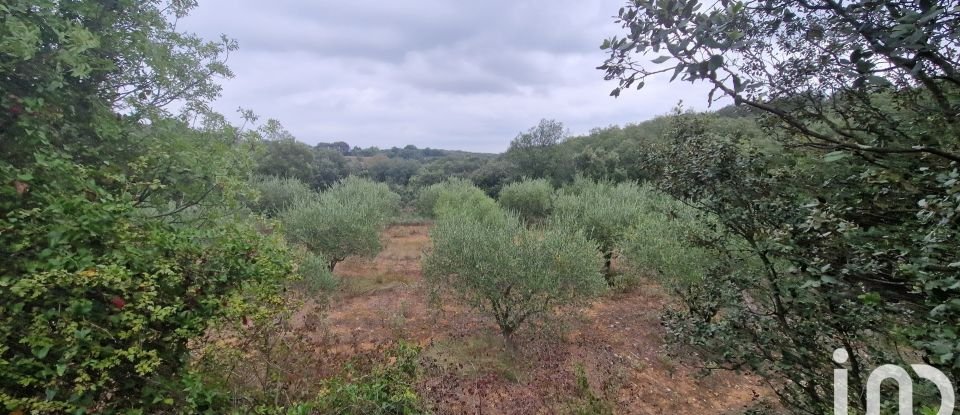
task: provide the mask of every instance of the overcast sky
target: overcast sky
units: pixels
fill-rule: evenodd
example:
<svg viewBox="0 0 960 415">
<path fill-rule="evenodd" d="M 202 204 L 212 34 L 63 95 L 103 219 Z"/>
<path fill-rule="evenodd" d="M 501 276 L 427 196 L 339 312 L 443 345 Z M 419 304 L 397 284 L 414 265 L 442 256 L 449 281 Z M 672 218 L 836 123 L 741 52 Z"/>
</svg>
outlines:
<svg viewBox="0 0 960 415">
<path fill-rule="evenodd" d="M 363 0 L 200 0 L 200 5 L 179 27 L 212 39 L 223 33 L 239 41 L 240 49 L 228 58 L 236 77 L 223 82 L 224 91 L 214 108 L 231 117 L 238 106 L 254 110 L 262 119 L 276 118 L 300 140 L 308 143 L 346 141 L 352 146 L 401 147 L 408 144 L 424 147 L 490 152 L 504 152 L 512 138 L 545 118 L 560 120 L 575 134 L 587 133 L 591 128 L 642 121 L 668 112 L 681 98 L 687 108 L 706 109 L 706 88 L 685 83 L 648 82 L 643 90 L 626 92 L 617 99 L 608 96 L 615 83 L 603 81 L 603 73 L 595 69 L 605 58 L 598 46 L 605 37 L 622 32 L 612 18 L 621 4 L 621 0 L 427 0 L 385 1 Z"/>
</svg>

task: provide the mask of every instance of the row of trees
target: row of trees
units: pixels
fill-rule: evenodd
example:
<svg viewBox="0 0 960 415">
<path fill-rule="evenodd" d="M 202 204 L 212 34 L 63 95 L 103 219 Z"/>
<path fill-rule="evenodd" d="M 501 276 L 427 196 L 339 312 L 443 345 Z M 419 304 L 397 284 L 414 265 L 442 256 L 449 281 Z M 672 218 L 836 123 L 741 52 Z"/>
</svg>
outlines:
<svg viewBox="0 0 960 415">
<path fill-rule="evenodd" d="M 425 276 L 437 293 L 452 292 L 460 299 L 494 318 L 508 342 L 513 346 L 515 333 L 525 321 L 547 314 L 555 308 L 582 304 L 616 282 L 610 262 L 616 253 L 638 259 L 647 259 L 643 250 L 636 247 L 649 235 L 648 226 L 683 206 L 653 189 L 629 183 L 614 184 L 579 178 L 571 184 L 557 190 L 545 179 L 528 179 L 505 186 L 497 202 L 466 180 L 455 179 L 428 187 L 418 196 L 417 207 L 421 213 L 436 219 L 431 235 L 434 245 L 424 261 Z"/>
<path fill-rule="evenodd" d="M 580 232 L 558 226 L 529 228 L 516 216 L 500 208 L 496 202 L 475 186 L 463 180 L 455 180 L 431 186 L 423 191 L 418 201 L 419 208 L 437 217 L 431 233 L 433 247 L 424 260 L 424 275 L 436 294 L 449 293 L 494 319 L 511 348 L 516 346 L 515 333 L 526 322 L 549 313 L 556 307 L 580 303 L 601 292 L 605 285 L 600 273 L 601 259 L 595 244 Z"/>
</svg>

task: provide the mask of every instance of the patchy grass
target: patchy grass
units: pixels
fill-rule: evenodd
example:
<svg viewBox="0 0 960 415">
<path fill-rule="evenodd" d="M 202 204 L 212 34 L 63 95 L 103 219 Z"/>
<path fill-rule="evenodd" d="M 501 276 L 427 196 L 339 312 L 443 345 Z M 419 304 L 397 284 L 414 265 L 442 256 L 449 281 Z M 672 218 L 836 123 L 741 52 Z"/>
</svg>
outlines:
<svg viewBox="0 0 960 415">
<path fill-rule="evenodd" d="M 614 406 L 610 400 L 606 397 L 601 397 L 594 393 L 591 387 L 583 363 L 577 363 L 574 371 L 575 379 L 575 394 L 565 406 L 566 412 L 571 415 L 613 415 L 614 411 Z"/>
<path fill-rule="evenodd" d="M 384 272 L 369 276 L 345 278 L 342 282 L 342 294 L 346 297 L 351 297 L 365 295 L 372 295 L 379 291 L 387 291 L 410 284 L 416 281 L 407 275 L 389 272 Z"/>
<path fill-rule="evenodd" d="M 475 378 L 486 375 L 495 375 L 513 382 L 519 382 L 523 374 L 523 361 L 508 348 L 500 335 L 493 333 L 479 333 L 475 335 L 441 340 L 435 343 L 424 352 L 425 357 L 432 359 L 441 366 L 465 378 Z"/>
<path fill-rule="evenodd" d="M 440 310 L 429 305 L 429 292 L 423 283 L 420 263 L 423 251 L 430 247 L 429 226 L 417 225 L 390 226 L 383 234 L 383 251 L 374 258 L 350 258 L 338 265 L 334 273 L 342 282 L 341 289 L 332 296 L 321 328 L 304 328 L 313 337 L 323 337 L 325 345 L 317 350 L 317 370 L 326 376 L 339 372 L 343 364 L 360 354 L 375 353 L 402 338 L 423 348 L 419 365 L 422 374 L 414 388 L 432 413 L 534 414 L 557 413 L 607 413 L 608 408 L 619 414 L 702 413 L 737 414 L 771 393 L 753 377 L 720 372 L 704 377 L 696 367 L 699 362 L 695 354 L 681 360 L 666 354 L 660 315 L 664 309 L 675 306 L 674 301 L 656 282 L 642 275 L 581 309 L 556 309 L 556 317 L 521 330 L 518 351 L 509 352 L 492 321 L 456 301 L 444 301 Z M 626 274 L 614 260 L 614 270 Z"/>
</svg>

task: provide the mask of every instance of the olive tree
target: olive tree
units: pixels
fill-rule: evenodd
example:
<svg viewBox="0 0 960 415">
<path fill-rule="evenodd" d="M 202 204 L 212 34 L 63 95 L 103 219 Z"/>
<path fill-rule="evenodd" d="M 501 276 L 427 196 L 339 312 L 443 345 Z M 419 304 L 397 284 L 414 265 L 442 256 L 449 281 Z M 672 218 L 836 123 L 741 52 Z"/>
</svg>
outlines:
<svg viewBox="0 0 960 415">
<path fill-rule="evenodd" d="M 514 335 L 521 326 L 532 318 L 545 314 L 557 306 L 577 304 L 599 293 L 606 286 L 600 272 L 602 262 L 595 244 L 581 233 L 558 227 L 534 230 L 527 230 L 517 218 L 510 216 L 505 222 L 488 222 L 477 220 L 468 214 L 450 214 L 440 218 L 431 232 L 433 247 L 424 260 L 424 276 L 435 292 L 451 292 L 471 306 L 495 320 L 508 344 L 514 345 Z"/>
<path fill-rule="evenodd" d="M 525 179 L 519 182 L 512 183 L 504 187 L 499 194 L 499 203 L 505 209 L 516 213 L 528 224 L 534 224 L 543 221 L 551 214 L 553 207 L 554 188 L 547 179 Z"/>
<path fill-rule="evenodd" d="M 444 182 L 435 184 L 421 190 L 417 202 L 417 207 L 419 211 L 428 216 L 438 218 L 453 214 L 467 214 L 478 220 L 498 222 L 504 222 L 506 214 L 494 200 L 468 180 L 462 179 L 451 179 Z"/>
<path fill-rule="evenodd" d="M 291 242 L 302 245 L 327 259 L 330 270 L 347 257 L 352 255 L 371 256 L 380 251 L 380 233 L 399 205 L 399 195 L 390 191 L 385 184 L 372 182 L 366 179 L 348 178 L 322 193 L 318 198 L 302 200 L 281 214 L 281 218 L 286 235 Z"/>
<path fill-rule="evenodd" d="M 568 188 L 560 189 L 554 202 L 554 213 L 551 220 L 557 226 L 579 230 L 597 244 L 604 258 L 604 269 L 607 276 L 611 277 L 611 264 L 614 252 L 629 230 L 637 221 L 644 203 L 644 197 L 637 185 L 630 183 L 613 184 L 605 182 L 597 182 L 580 178 Z"/>
<path fill-rule="evenodd" d="M 314 197 L 316 197 L 316 193 L 306 184 L 298 179 L 294 178 L 282 178 L 271 176 L 254 178 L 251 183 L 253 188 L 259 192 L 258 196 L 253 202 L 249 203 L 250 207 L 257 212 L 272 216 L 276 215 L 300 201 Z"/>
<path fill-rule="evenodd" d="M 355 176 L 350 176 L 320 194 L 322 201 L 342 201 L 354 204 L 358 208 L 362 210 L 362 214 L 379 226 L 384 225 L 396 215 L 400 205 L 400 196 L 391 190 L 388 185 Z"/>
</svg>

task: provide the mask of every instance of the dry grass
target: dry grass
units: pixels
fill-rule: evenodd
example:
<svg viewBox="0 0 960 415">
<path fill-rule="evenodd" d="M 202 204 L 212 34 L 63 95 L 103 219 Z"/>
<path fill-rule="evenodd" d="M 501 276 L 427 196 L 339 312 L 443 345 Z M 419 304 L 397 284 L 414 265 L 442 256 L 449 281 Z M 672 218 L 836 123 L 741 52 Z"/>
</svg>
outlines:
<svg viewBox="0 0 960 415">
<path fill-rule="evenodd" d="M 579 312 L 566 314 L 552 330 L 522 330 L 519 334 L 520 351 L 512 353 L 505 348 L 494 323 L 454 301 L 445 301 L 441 311 L 428 306 L 427 290 L 422 281 L 420 263 L 423 252 L 430 245 L 428 225 L 396 225 L 384 232 L 384 250 L 373 259 L 352 258 L 339 264 L 335 272 L 344 282 L 343 287 L 330 301 L 322 335 L 329 336 L 332 346 L 324 354 L 332 365 L 402 338 L 423 346 L 423 373 L 418 389 L 435 413 L 521 414 L 578 412 L 584 401 L 579 385 L 585 380 L 595 394 L 619 414 L 736 413 L 770 393 L 756 379 L 726 372 L 703 377 L 696 368 L 674 359 L 665 352 L 664 333 L 658 317 L 672 301 L 657 285 L 642 281 L 600 299 Z M 583 366 L 582 377 L 575 371 L 579 364 Z"/>
<path fill-rule="evenodd" d="M 495 375 L 514 382 L 519 381 L 524 373 L 524 365 L 521 357 L 509 350 L 501 336 L 491 332 L 483 332 L 472 335 L 455 338 L 443 339 L 432 344 L 425 351 L 425 357 L 434 361 L 444 369 L 455 373 L 463 377 L 473 379 L 486 375 Z"/>
</svg>

